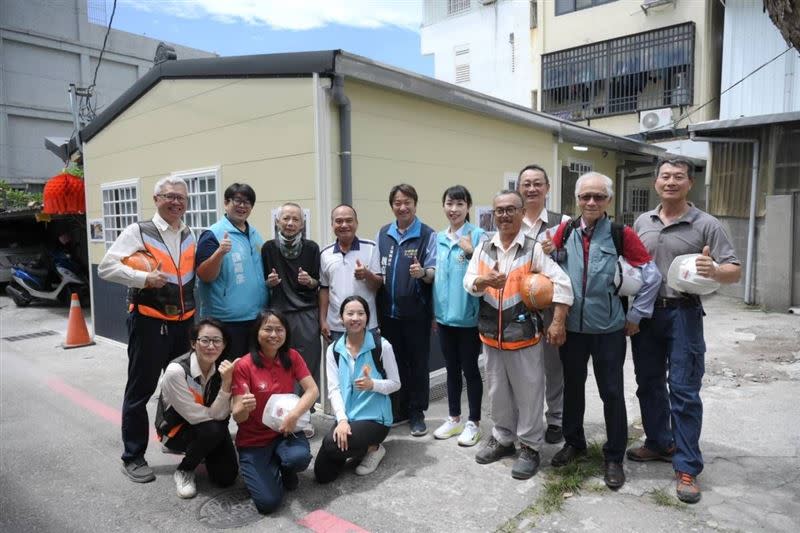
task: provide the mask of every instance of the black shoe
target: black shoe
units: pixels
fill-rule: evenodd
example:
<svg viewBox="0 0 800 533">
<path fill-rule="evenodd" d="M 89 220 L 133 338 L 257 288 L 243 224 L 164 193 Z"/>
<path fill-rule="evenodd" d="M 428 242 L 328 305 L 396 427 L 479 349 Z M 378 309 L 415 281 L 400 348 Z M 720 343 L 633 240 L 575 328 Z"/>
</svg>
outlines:
<svg viewBox="0 0 800 533">
<path fill-rule="evenodd" d="M 489 464 L 495 462 L 504 457 L 514 455 L 516 451 L 516 449 L 513 443 L 509 445 L 503 445 L 499 443 L 494 436 L 491 436 L 484 447 L 479 450 L 475 457 L 477 463 L 482 464 Z"/>
<path fill-rule="evenodd" d="M 297 489 L 299 484 L 299 478 L 297 472 L 289 469 L 281 468 L 281 475 L 284 488 L 287 491 L 293 491 Z"/>
<path fill-rule="evenodd" d="M 149 465 L 143 457 L 122 464 L 122 472 L 132 481 L 138 483 L 145 483 L 153 481 L 156 479 L 153 469 Z"/>
<path fill-rule="evenodd" d="M 560 451 L 555 454 L 551 460 L 551 466 L 558 467 L 564 466 L 572 462 L 578 458 L 585 456 L 587 452 L 585 448 L 578 448 L 570 444 L 565 444 Z"/>
<path fill-rule="evenodd" d="M 540 458 L 539 453 L 526 445 L 521 444 L 520 449 L 520 453 L 512 468 L 511 474 L 514 479 L 525 480 L 530 478 L 535 475 L 540 464 Z"/>
<path fill-rule="evenodd" d="M 545 435 L 545 442 L 551 444 L 560 443 L 563 439 L 563 435 L 561 426 L 550 424 L 552 425 L 548 425 Z"/>
<path fill-rule="evenodd" d="M 604 480 L 607 487 L 614 490 L 618 489 L 624 485 L 626 479 L 622 464 L 613 462 L 604 462 Z"/>
<path fill-rule="evenodd" d="M 425 421 L 423 413 L 416 413 L 411 415 L 409 419 L 410 429 L 410 434 L 415 437 L 421 437 L 427 434 L 428 430 Z"/>
</svg>

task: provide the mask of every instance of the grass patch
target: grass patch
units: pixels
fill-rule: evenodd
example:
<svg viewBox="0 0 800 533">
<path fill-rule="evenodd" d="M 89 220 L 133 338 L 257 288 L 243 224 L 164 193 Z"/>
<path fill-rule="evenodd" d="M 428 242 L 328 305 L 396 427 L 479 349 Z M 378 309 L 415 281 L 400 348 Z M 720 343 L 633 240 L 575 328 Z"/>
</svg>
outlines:
<svg viewBox="0 0 800 533">
<path fill-rule="evenodd" d="M 568 465 L 550 470 L 544 474 L 545 480 L 540 493 L 536 500 L 527 508 L 511 519 L 498 529 L 498 533 L 511 533 L 518 530 L 518 524 L 527 518 L 532 518 L 560 511 L 568 495 L 578 495 L 584 488 L 585 480 L 603 473 L 603 458 L 602 447 L 598 444 L 593 442 L 588 445 L 586 456 Z M 595 492 L 599 492 L 598 487 L 594 486 L 585 489 Z"/>
<path fill-rule="evenodd" d="M 670 507 L 680 509 L 685 509 L 687 505 L 671 495 L 664 489 L 654 489 L 648 493 L 652 501 L 657 505 L 664 507 Z"/>
</svg>

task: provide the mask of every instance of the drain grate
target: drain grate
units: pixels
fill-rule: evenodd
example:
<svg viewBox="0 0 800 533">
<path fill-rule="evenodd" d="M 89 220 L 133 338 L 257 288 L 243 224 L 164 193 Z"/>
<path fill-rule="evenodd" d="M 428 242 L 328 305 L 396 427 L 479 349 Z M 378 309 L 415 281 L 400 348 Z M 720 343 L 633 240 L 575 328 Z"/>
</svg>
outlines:
<svg viewBox="0 0 800 533">
<path fill-rule="evenodd" d="M 58 333 L 54 331 L 50 330 L 44 330 L 36 332 L 27 334 L 12 336 L 2 337 L 3 340 L 10 342 L 14 342 L 36 338 L 57 335 Z"/>
</svg>

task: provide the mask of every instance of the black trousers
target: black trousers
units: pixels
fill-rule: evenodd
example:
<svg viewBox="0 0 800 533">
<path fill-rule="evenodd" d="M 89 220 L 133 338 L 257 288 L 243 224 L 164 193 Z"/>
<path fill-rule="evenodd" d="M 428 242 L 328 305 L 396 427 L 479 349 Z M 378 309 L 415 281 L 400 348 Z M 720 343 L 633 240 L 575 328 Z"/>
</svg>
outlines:
<svg viewBox="0 0 800 533">
<path fill-rule="evenodd" d="M 429 401 L 429 368 L 431 321 L 428 317 L 418 320 L 399 320 L 383 316 L 380 320 L 381 335 L 389 341 L 393 348 L 395 355 L 402 389 L 391 395 L 394 421 L 396 422 L 408 419 L 410 414 L 419 414 L 428 409 Z"/>
<path fill-rule="evenodd" d="M 626 348 L 624 330 L 605 334 L 587 334 L 568 332 L 565 344 L 560 347 L 560 355 L 563 366 L 564 377 L 563 430 L 565 443 L 584 450 L 587 445 L 583 427 L 585 408 L 585 385 L 588 373 L 587 368 L 588 360 L 591 355 L 595 377 L 600 397 L 602 401 L 607 437 L 607 441 L 603 447 L 604 457 L 608 462 L 622 463 L 627 442 L 627 418 L 624 394 L 624 383 L 623 370 Z"/>
<path fill-rule="evenodd" d="M 364 456 L 367 452 L 369 447 L 379 444 L 384 441 L 389 432 L 390 428 L 374 421 L 351 421 L 350 425 L 352 434 L 348 439 L 348 449 L 344 451 L 340 450 L 333 437 L 333 432 L 337 424 L 335 423 L 324 439 L 316 458 L 314 466 L 315 477 L 319 483 L 328 483 L 335 480 L 343 469 L 348 458 Z"/>
<path fill-rule="evenodd" d="M 144 457 L 148 442 L 150 428 L 146 405 L 156 389 L 160 375 L 171 360 L 189 351 L 189 333 L 194 320 L 192 318 L 182 321 L 169 322 L 144 316 L 135 312 L 128 315 L 127 322 L 129 335 L 128 352 L 128 374 L 123 401 L 121 430 L 124 449 L 122 460 L 127 463 L 135 459 Z"/>
<path fill-rule="evenodd" d="M 223 323 L 231 338 L 231 342 L 226 348 L 226 359 L 232 361 L 249 353 L 250 349 L 249 343 L 252 329 L 255 320 L 250 321 L 230 322 Z"/>
<path fill-rule="evenodd" d="M 227 420 L 222 421 L 212 420 L 193 425 L 187 425 L 180 430 L 188 433 L 185 437 L 188 441 L 185 451 L 185 455 L 178 467 L 178 470 L 193 471 L 204 459 L 209 478 L 212 482 L 223 487 L 233 484 L 238 473 L 237 455 L 228 428 Z"/>
</svg>

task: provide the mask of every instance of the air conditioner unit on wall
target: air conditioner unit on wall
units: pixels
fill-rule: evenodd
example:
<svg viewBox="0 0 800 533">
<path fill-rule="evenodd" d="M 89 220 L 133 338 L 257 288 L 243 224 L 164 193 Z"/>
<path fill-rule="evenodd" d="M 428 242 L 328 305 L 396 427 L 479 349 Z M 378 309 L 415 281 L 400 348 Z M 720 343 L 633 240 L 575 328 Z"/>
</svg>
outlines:
<svg viewBox="0 0 800 533">
<path fill-rule="evenodd" d="M 495 3 L 496 0 L 479 0 L 479 3 L 485 6 L 488 5 Z"/>
<path fill-rule="evenodd" d="M 663 109 L 658 109 L 643 111 L 640 114 L 640 132 L 643 132 L 658 129 L 665 129 L 672 125 L 672 110 L 669 108 L 661 108 Z"/>
</svg>

